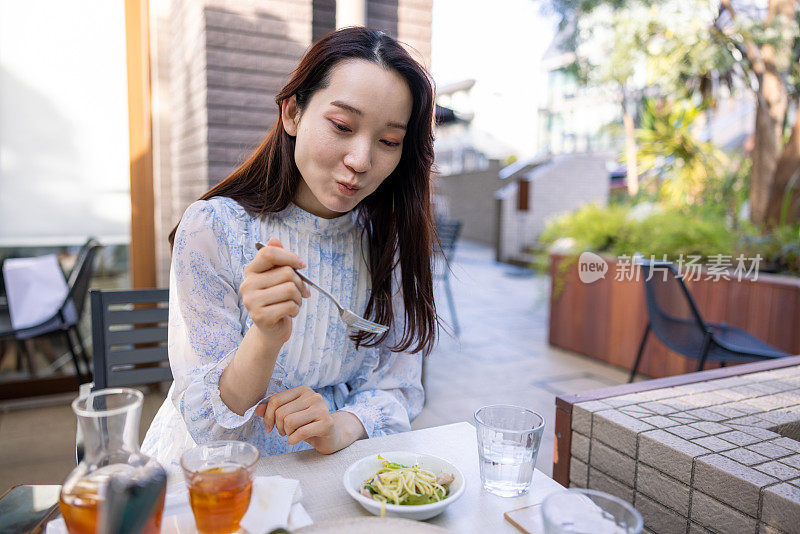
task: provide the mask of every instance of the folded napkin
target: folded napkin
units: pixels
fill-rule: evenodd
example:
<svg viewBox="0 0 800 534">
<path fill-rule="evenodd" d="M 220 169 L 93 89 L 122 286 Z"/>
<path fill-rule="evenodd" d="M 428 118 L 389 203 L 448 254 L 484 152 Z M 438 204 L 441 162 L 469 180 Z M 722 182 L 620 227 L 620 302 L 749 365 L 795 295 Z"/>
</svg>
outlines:
<svg viewBox="0 0 800 534">
<path fill-rule="evenodd" d="M 313 523 L 300 502 L 302 496 L 299 481 L 278 476 L 265 477 L 259 476 L 253 478 L 253 492 L 250 505 L 240 524 L 242 528 L 253 534 L 261 534 L 280 527 L 294 529 Z M 188 491 L 182 473 L 169 477 L 165 499 L 161 530 L 161 534 L 193 534 L 197 532 L 189 503 Z M 66 527 L 62 517 L 47 524 L 46 534 L 67 534 Z"/>
</svg>

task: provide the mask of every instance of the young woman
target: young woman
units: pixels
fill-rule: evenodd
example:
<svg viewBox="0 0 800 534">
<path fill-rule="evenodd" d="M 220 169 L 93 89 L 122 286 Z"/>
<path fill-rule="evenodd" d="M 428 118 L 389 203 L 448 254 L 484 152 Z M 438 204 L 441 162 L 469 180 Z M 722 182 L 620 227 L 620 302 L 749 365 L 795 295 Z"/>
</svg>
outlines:
<svg viewBox="0 0 800 534">
<path fill-rule="evenodd" d="M 393 39 L 382 32 L 349 27 L 326 36 L 308 50 L 286 86 L 275 96 L 280 116 L 266 138 L 243 165 L 189 207 L 171 237 L 173 248 L 170 282 L 169 355 L 175 383 L 149 429 L 142 449 L 170 469 L 177 469 L 180 454 L 194 444 L 220 439 L 250 441 L 265 455 L 313 448 L 323 453 L 335 452 L 362 438 L 405 431 L 422 408 L 421 355 L 431 350 L 437 329 L 431 274 L 433 224 L 429 185 L 432 162 L 433 88 L 427 72 Z M 352 310 L 391 329 L 379 336 L 346 328 L 330 300 L 305 286 L 293 269 L 300 269 Z M 256 242 L 268 245 L 257 252 Z"/>
</svg>

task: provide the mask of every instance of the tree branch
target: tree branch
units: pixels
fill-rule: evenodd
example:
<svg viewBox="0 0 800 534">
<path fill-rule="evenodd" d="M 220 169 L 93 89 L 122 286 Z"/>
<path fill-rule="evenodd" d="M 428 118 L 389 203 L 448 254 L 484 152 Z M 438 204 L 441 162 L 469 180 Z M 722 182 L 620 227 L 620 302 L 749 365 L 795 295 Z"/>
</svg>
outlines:
<svg viewBox="0 0 800 534">
<path fill-rule="evenodd" d="M 750 40 L 744 39 L 744 50 L 739 49 L 749 61 L 755 74 L 760 78 L 763 74 L 765 70 L 763 59 L 758 46 Z M 731 0 L 721 0 L 721 5 L 730 15 L 732 20 L 736 23 L 736 14 L 730 1 Z"/>
</svg>

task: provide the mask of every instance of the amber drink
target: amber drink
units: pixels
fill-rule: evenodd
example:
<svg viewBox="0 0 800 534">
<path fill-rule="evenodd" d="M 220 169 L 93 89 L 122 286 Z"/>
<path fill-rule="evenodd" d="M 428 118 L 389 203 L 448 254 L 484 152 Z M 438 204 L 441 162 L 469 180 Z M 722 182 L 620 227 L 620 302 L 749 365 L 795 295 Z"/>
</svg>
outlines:
<svg viewBox="0 0 800 534">
<path fill-rule="evenodd" d="M 249 506 L 252 492 L 252 473 L 259 456 L 258 450 L 250 444 L 233 441 L 221 441 L 202 445 L 189 450 L 182 456 L 181 461 L 188 487 L 190 502 L 198 531 L 207 534 L 219 534 L 237 532 L 239 525 Z"/>
<path fill-rule="evenodd" d="M 59 507 L 70 534 L 93 534 L 97 533 L 99 511 L 103 503 L 103 491 L 111 475 L 121 475 L 130 477 L 129 469 L 121 469 L 117 466 L 107 466 L 77 481 L 69 490 L 62 492 L 59 499 Z M 144 525 L 143 534 L 159 534 L 163 508 L 164 497 L 163 494 L 157 505 Z"/>
</svg>

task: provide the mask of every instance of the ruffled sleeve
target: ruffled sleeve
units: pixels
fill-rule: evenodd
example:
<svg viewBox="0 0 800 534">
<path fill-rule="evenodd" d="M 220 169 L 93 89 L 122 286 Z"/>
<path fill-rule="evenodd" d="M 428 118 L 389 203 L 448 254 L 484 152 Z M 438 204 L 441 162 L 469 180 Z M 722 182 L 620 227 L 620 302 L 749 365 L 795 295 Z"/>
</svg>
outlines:
<svg viewBox="0 0 800 534">
<path fill-rule="evenodd" d="M 352 413 L 358 418 L 364 427 L 369 438 L 402 432 L 410 430 L 410 423 L 421 411 L 424 401 L 424 395 L 420 380 L 421 374 L 421 358 L 420 354 L 394 353 L 382 348 L 375 368 L 363 370 L 356 379 L 347 384 L 350 389 L 349 396 L 340 410 Z"/>
<path fill-rule="evenodd" d="M 244 336 L 237 288 L 241 261 L 233 261 L 231 253 L 242 234 L 241 221 L 237 221 L 234 208 L 213 200 L 196 202 L 187 209 L 178 227 L 174 243 L 170 279 L 169 357 L 175 383 L 171 400 L 182 417 L 191 436 L 197 443 L 220 439 L 240 439 L 255 431 L 259 425 L 253 417 L 254 405 L 242 417 L 230 410 L 220 398 L 219 378 L 232 359 Z"/>
<path fill-rule="evenodd" d="M 395 323 L 386 340 L 379 347 L 367 350 L 374 351 L 371 357 L 365 357 L 361 366 L 354 377 L 347 382 L 349 392 L 341 410 L 353 413 L 363 425 L 369 438 L 402 432 L 410 430 L 410 422 L 418 416 L 424 406 L 424 393 L 421 382 L 422 366 L 422 353 L 392 352 L 389 348 L 397 342 L 403 330 L 404 317 L 402 300 L 396 294 L 393 304 Z"/>
</svg>

